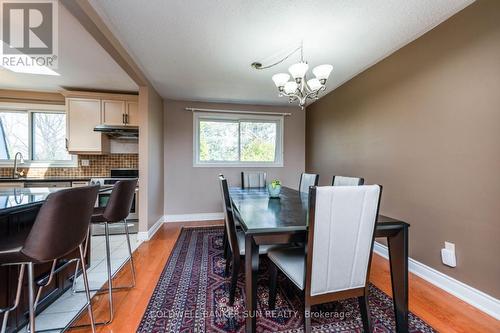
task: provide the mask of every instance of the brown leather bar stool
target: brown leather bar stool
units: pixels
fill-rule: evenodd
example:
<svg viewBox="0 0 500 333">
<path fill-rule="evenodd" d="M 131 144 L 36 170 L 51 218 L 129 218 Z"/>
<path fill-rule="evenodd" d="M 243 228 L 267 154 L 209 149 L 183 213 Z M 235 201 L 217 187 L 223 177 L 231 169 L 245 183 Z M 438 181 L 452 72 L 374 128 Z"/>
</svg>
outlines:
<svg viewBox="0 0 500 333">
<path fill-rule="evenodd" d="M 107 271 L 108 279 L 108 287 L 104 289 L 96 289 L 90 291 L 107 291 L 109 299 L 109 319 L 105 322 L 96 323 L 96 325 L 105 325 L 111 323 L 114 317 L 113 299 L 112 294 L 113 290 L 128 289 L 135 287 L 135 269 L 133 261 L 128 224 L 126 219 L 130 212 L 132 206 L 134 194 L 137 186 L 137 179 L 129 179 L 116 182 L 113 187 L 108 203 L 105 207 L 99 207 L 95 208 L 91 220 L 91 224 L 103 224 L 105 228 L 106 254 Z M 131 266 L 132 276 L 132 283 L 128 286 L 113 287 L 112 282 L 114 276 L 111 272 L 111 258 L 109 232 L 109 224 L 115 224 L 118 223 L 124 223 L 129 255 L 129 262 Z M 76 290 L 76 274 L 79 268 L 77 263 L 73 285 L 73 292 L 80 292 L 80 290 Z M 90 232 L 88 232 L 85 244 L 85 252 L 88 245 L 88 237 L 90 237 Z"/>
<path fill-rule="evenodd" d="M 81 262 L 85 262 L 83 247 L 98 192 L 97 185 L 63 190 L 49 194 L 37 215 L 33 226 L 28 234 L 21 234 L 5 239 L 0 239 L 0 265 L 20 265 L 20 272 L 14 305 L 1 311 L 4 315 L 1 333 L 5 333 L 9 312 L 17 307 L 20 298 L 25 267 L 28 271 L 29 323 L 29 332 L 35 332 L 35 316 L 36 304 L 34 278 L 34 265 L 50 262 L 54 263 L 57 259 L 62 258 L 78 248 Z M 85 264 L 82 269 L 86 295 L 88 312 L 93 333 L 95 328 L 88 282 Z M 51 272 L 50 281 L 54 272 L 54 264 Z"/>
</svg>

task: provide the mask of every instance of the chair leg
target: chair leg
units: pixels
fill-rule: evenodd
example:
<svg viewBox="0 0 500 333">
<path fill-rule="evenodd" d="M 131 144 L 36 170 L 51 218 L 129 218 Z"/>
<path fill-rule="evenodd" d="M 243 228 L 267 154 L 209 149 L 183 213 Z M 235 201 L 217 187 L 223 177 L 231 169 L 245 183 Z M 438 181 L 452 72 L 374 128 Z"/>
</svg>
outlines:
<svg viewBox="0 0 500 333">
<path fill-rule="evenodd" d="M 93 314 L 92 305 L 89 286 L 87 273 L 85 263 L 84 252 L 81 244 L 79 247 L 80 257 L 80 259 L 82 263 L 82 272 L 84 284 L 88 306 L 87 304 L 88 313 L 90 321 L 91 328 L 93 333 L 95 333 L 95 323 Z"/>
<path fill-rule="evenodd" d="M 227 278 L 229 275 L 230 267 L 232 259 L 232 255 L 230 251 L 228 251 L 228 256 L 226 258 L 225 269 L 224 273 Z"/>
<path fill-rule="evenodd" d="M 309 333 L 312 331 L 311 316 L 311 308 L 310 304 L 306 301 L 305 300 L 304 313 L 304 331 L 305 333 Z"/>
<path fill-rule="evenodd" d="M 35 301 L 34 282 L 34 264 L 31 262 L 27 264 L 28 268 L 28 284 L 29 306 L 29 328 L 30 332 L 36 332 L 35 329 L 35 314 L 34 305 Z"/>
<path fill-rule="evenodd" d="M 125 220 L 124 219 L 125 229 L 126 235 L 128 248 L 129 254 L 129 259 L 131 267 L 132 277 L 132 283 L 130 287 L 132 288 L 135 287 L 136 281 L 136 275 L 135 268 L 134 264 L 132 251 L 131 247 L 129 230 L 127 221 Z"/>
<path fill-rule="evenodd" d="M 237 284 L 240 266 L 239 263 L 234 260 L 233 259 L 232 266 L 232 273 L 230 290 L 229 303 L 232 306 L 234 303 Z"/>
<path fill-rule="evenodd" d="M 81 260 L 77 259 L 75 268 L 75 272 L 73 278 L 72 288 L 72 292 L 75 293 L 77 292 L 76 287 L 76 283 L 80 261 Z M 87 231 L 87 235 L 85 240 L 84 253 L 87 253 L 88 244 L 90 235 L 91 226 L 89 224 L 89 227 Z"/>
<path fill-rule="evenodd" d="M 107 269 L 108 283 L 108 287 L 109 309 L 109 319 L 108 323 L 112 323 L 114 316 L 113 297 L 112 293 L 113 289 L 112 284 L 111 261 L 110 244 L 109 225 L 108 223 L 104 223 L 105 227 L 105 233 L 106 255 Z"/>
<path fill-rule="evenodd" d="M 2 324 L 0 331 L 1 333 L 5 333 L 7 328 L 8 318 L 10 312 L 16 309 L 19 303 L 23 283 L 25 267 L 25 264 L 21 264 L 20 267 L 19 277 L 18 278 L 18 282 L 14 304 L 10 307 L 6 309 L 2 309 L 2 311 L 6 311 L 4 313 Z"/>
<path fill-rule="evenodd" d="M 269 309 L 273 310 L 275 309 L 277 292 L 277 283 L 278 269 L 276 265 L 272 262 L 270 262 L 269 271 L 269 302 L 268 300 L 269 305 Z"/>
<path fill-rule="evenodd" d="M 358 297 L 358 301 L 362 319 L 363 323 L 363 328 L 365 332 L 372 332 L 369 307 L 368 300 L 368 296 L 366 295 Z"/>
<path fill-rule="evenodd" d="M 228 257 L 228 239 L 226 227 L 224 225 L 223 242 L 223 256 L 227 261 Z"/>
</svg>

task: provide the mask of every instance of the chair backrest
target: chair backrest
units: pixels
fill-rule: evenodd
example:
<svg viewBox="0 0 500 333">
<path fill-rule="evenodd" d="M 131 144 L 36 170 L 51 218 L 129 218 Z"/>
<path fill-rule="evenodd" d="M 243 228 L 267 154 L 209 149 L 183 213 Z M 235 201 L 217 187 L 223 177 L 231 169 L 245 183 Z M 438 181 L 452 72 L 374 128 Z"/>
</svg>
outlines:
<svg viewBox="0 0 500 333">
<path fill-rule="evenodd" d="M 303 173 L 302 172 L 299 184 L 299 191 L 304 193 L 308 193 L 309 191 L 309 187 L 312 186 L 317 186 L 319 181 L 319 175 L 315 174 Z"/>
<path fill-rule="evenodd" d="M 85 240 L 89 226 L 90 220 L 97 197 L 99 186 L 87 186 L 62 190 L 49 194 L 46 200 L 40 209 L 30 232 L 21 251 L 35 262 L 45 262 L 54 260 L 63 257 L 77 248 Z"/>
<path fill-rule="evenodd" d="M 364 178 L 355 177 L 337 176 L 333 176 L 332 182 L 332 186 L 354 186 L 363 185 L 364 183 Z"/>
<path fill-rule="evenodd" d="M 234 256 L 239 256 L 240 252 L 236 232 L 236 228 L 232 206 L 229 194 L 227 179 L 225 179 L 223 175 L 219 175 L 219 180 L 222 198 L 223 205 L 224 219 L 224 223 L 226 230 L 231 251 Z"/>
<path fill-rule="evenodd" d="M 112 190 L 109 200 L 103 213 L 103 217 L 110 222 L 118 222 L 124 220 L 129 214 L 132 206 L 133 200 L 137 185 L 138 179 L 127 179 L 125 180 L 121 180 L 115 183 Z"/>
<path fill-rule="evenodd" d="M 307 268 L 306 275 L 306 290 L 310 296 L 314 296 L 365 287 L 368 282 L 369 269 L 372 253 L 375 226 L 377 218 L 382 188 L 378 185 L 369 185 L 367 186 L 332 186 L 311 188 L 310 201 Z"/>
<path fill-rule="evenodd" d="M 266 186 L 266 172 L 258 171 L 245 171 L 241 173 L 241 176 L 242 188 L 261 188 Z"/>
</svg>

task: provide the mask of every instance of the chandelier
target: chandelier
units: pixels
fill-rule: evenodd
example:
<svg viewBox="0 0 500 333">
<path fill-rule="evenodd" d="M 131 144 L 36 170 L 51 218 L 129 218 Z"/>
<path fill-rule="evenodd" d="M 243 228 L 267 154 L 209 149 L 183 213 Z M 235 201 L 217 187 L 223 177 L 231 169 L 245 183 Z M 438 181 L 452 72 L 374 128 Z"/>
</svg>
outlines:
<svg viewBox="0 0 500 333">
<path fill-rule="evenodd" d="M 299 105 L 303 110 L 308 99 L 317 100 L 319 93 L 325 90 L 327 81 L 333 68 L 333 66 L 329 64 L 325 64 L 314 67 L 312 71 L 314 77 L 307 80 L 307 74 L 309 67 L 308 63 L 303 58 L 303 44 L 282 59 L 270 65 L 264 66 L 260 63 L 256 62 L 252 63 L 252 67 L 256 69 L 265 69 L 273 67 L 281 63 L 300 50 L 300 62 L 291 65 L 288 70 L 291 74 L 285 73 L 279 73 L 272 76 L 272 79 L 278 89 L 280 97 L 288 97 L 289 103 L 298 102 Z"/>
</svg>

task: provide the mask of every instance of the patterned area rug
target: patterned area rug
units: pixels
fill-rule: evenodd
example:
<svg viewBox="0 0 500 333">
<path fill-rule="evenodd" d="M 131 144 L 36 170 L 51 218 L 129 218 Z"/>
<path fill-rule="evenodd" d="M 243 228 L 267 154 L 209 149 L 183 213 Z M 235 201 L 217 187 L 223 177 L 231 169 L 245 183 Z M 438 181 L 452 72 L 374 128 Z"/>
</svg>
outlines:
<svg viewBox="0 0 500 333">
<path fill-rule="evenodd" d="M 139 332 L 244 332 L 245 320 L 244 271 L 240 273 L 234 306 L 229 306 L 228 302 L 230 282 L 224 275 L 225 260 L 223 259 L 222 238 L 222 226 L 221 227 L 187 228 L 183 229 L 157 285 L 138 329 Z M 258 305 L 257 332 L 301 332 L 303 327 L 303 300 L 302 293 L 280 273 L 279 277 L 279 287 L 275 312 L 268 309 L 268 288 L 267 259 L 262 257 L 260 268 L 258 286 Z M 342 301 L 312 307 L 313 332 L 362 332 L 362 324 L 356 299 Z M 369 301 L 374 332 L 395 332 L 395 326 L 391 299 L 379 289 L 371 284 Z M 410 314 L 410 332 L 435 332 L 432 328 L 414 314 Z"/>
</svg>

